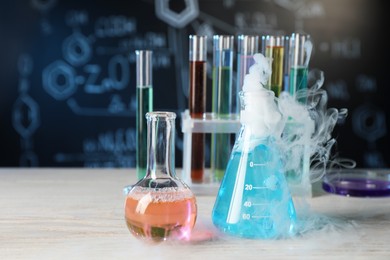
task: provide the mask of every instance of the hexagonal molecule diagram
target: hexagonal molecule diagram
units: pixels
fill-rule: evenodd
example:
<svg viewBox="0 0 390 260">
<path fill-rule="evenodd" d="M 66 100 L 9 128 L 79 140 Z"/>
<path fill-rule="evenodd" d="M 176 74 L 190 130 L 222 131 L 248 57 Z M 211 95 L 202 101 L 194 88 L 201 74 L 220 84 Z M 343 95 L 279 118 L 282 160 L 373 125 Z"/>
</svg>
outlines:
<svg viewBox="0 0 390 260">
<path fill-rule="evenodd" d="M 13 125 L 15 129 L 23 138 L 27 138 L 31 136 L 35 131 L 38 127 L 40 123 L 39 109 L 38 105 L 32 98 L 25 94 L 19 97 L 16 101 L 13 108 L 12 121 Z"/>
<path fill-rule="evenodd" d="M 385 115 L 383 111 L 370 104 L 371 105 L 363 105 L 357 108 L 354 112 L 352 120 L 353 128 L 354 132 L 359 136 L 369 142 L 374 142 L 380 138 L 386 135 L 387 131 L 386 126 L 386 119 Z"/>
<path fill-rule="evenodd" d="M 87 37 L 86 37 L 82 34 L 78 32 L 75 32 L 64 40 L 63 45 L 63 53 L 65 60 L 69 62 L 70 64 L 74 66 L 78 66 L 83 65 L 89 61 L 92 56 L 92 49 L 90 45 L 90 43 Z"/>
<path fill-rule="evenodd" d="M 156 16 L 163 21 L 172 26 L 178 28 L 183 28 L 194 19 L 198 16 L 199 12 L 198 1 L 196 0 L 183 0 L 185 4 L 185 8 L 179 13 L 173 10 L 171 10 L 169 4 L 170 0 L 155 0 L 155 6 Z"/>
<path fill-rule="evenodd" d="M 46 91 L 54 98 L 58 100 L 63 100 L 67 98 L 75 92 L 77 88 L 76 82 L 75 81 L 76 73 L 73 68 L 68 64 L 61 60 L 57 60 L 46 67 L 43 72 L 42 76 L 43 86 Z"/>
</svg>

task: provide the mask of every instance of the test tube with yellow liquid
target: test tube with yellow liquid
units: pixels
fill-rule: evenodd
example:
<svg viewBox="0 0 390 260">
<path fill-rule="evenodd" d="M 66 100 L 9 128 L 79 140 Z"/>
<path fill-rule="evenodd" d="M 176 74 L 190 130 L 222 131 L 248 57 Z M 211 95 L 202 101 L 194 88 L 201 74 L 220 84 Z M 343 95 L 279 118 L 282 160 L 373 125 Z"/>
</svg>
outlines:
<svg viewBox="0 0 390 260">
<path fill-rule="evenodd" d="M 277 36 L 267 35 L 263 43 L 265 46 L 265 57 L 270 58 L 272 66 L 272 73 L 270 78 L 266 86 L 266 87 L 274 92 L 276 97 L 278 97 L 282 90 L 284 73 L 283 75 L 284 59 L 284 36 Z"/>
</svg>

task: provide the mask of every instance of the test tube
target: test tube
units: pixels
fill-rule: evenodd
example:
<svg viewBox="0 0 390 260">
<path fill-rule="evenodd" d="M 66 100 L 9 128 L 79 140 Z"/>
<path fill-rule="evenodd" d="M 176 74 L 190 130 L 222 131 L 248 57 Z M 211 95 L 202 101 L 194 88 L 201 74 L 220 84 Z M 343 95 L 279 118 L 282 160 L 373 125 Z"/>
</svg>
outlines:
<svg viewBox="0 0 390 260">
<path fill-rule="evenodd" d="M 239 35 L 238 38 L 237 62 L 237 86 L 236 93 L 239 93 L 242 89 L 243 84 L 245 75 L 249 73 L 249 68 L 255 63 L 253 57 L 258 51 L 259 37 L 254 35 Z M 234 104 L 233 105 L 235 113 L 239 114 L 240 109 L 239 100 L 239 95 L 236 95 L 234 101 L 233 99 Z"/>
<path fill-rule="evenodd" d="M 206 111 L 206 86 L 207 64 L 206 65 L 207 57 L 207 36 L 189 35 L 189 76 L 190 80 L 189 103 L 189 111 L 191 118 L 203 118 L 204 114 Z M 204 177 L 205 133 L 192 133 L 191 148 L 191 181 L 194 183 L 202 183 Z"/>
<path fill-rule="evenodd" d="M 298 102 L 305 104 L 307 99 L 307 88 L 308 66 L 312 50 L 312 44 L 310 40 L 310 35 L 298 33 L 293 33 L 289 40 L 289 64 L 290 68 L 289 83 L 289 93 L 295 97 Z M 286 169 L 285 174 L 288 182 L 291 188 L 296 187 L 300 187 L 297 189 L 305 189 L 305 186 L 309 184 L 310 180 L 309 176 L 310 170 L 310 148 L 307 142 L 293 146 L 286 154 Z M 296 133 L 300 133 L 305 126 L 295 122 L 294 118 L 289 118 L 286 124 L 283 134 L 284 138 L 287 142 L 291 142 L 296 139 Z"/>
<path fill-rule="evenodd" d="M 286 35 L 285 37 L 284 35 L 284 50 L 283 69 L 283 85 L 282 90 L 286 92 L 289 92 L 289 78 L 290 68 L 289 45 L 290 37 Z"/>
<path fill-rule="evenodd" d="M 232 81 L 233 73 L 233 54 L 234 36 L 226 35 L 214 35 L 213 40 L 213 77 L 212 81 L 213 85 L 212 94 L 212 111 L 215 117 L 221 119 L 229 119 L 233 113 L 232 109 L 233 91 Z M 211 135 L 211 166 L 213 174 L 213 180 L 218 182 L 222 180 L 230 156 L 231 148 L 231 137 L 229 133 L 217 133 Z"/>
<path fill-rule="evenodd" d="M 267 35 L 263 35 L 261 38 L 261 43 L 260 47 L 261 45 L 261 51 L 260 49 L 261 55 L 262 53 L 265 57 L 265 49 L 266 43 L 265 45 Z"/>
<path fill-rule="evenodd" d="M 282 90 L 283 84 L 283 72 L 284 50 L 284 36 L 279 36 L 267 35 L 263 44 L 265 47 L 265 57 L 270 58 L 272 66 L 272 72 L 271 76 L 266 85 L 266 87 L 274 92 L 276 97 L 278 97 Z"/>
<path fill-rule="evenodd" d="M 289 48 L 290 56 L 290 72 L 289 91 L 291 95 L 297 95 L 298 91 L 303 92 L 307 87 L 308 65 L 310 58 L 312 50 L 312 44 L 310 40 L 310 36 L 307 34 L 293 33 L 290 38 L 290 44 Z M 301 92 L 297 100 L 305 104 L 306 98 L 301 95 Z"/>
<path fill-rule="evenodd" d="M 153 109 L 153 97 L 152 74 L 152 50 L 136 50 L 136 101 L 137 105 L 136 122 L 136 170 L 138 179 L 142 179 L 146 175 L 147 157 L 147 124 L 145 116 L 147 112 L 151 112 Z"/>
</svg>

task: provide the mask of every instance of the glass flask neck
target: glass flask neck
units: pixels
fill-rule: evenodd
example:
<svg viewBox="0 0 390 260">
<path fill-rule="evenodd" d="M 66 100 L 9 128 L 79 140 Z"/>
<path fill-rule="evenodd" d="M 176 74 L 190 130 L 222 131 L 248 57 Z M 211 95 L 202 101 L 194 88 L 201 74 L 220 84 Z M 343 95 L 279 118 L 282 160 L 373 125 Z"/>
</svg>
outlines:
<svg viewBox="0 0 390 260">
<path fill-rule="evenodd" d="M 175 177 L 175 158 L 174 147 L 175 122 L 176 114 L 172 112 L 150 112 L 146 114 L 148 139 L 147 146 L 147 169 L 146 176 L 150 178 L 160 178 Z"/>
</svg>

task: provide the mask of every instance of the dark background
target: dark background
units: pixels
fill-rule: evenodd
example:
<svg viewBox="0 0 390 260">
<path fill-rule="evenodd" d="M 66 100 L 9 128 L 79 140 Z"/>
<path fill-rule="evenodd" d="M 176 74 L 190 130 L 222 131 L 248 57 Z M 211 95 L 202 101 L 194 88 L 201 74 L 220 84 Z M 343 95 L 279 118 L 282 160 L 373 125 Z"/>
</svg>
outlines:
<svg viewBox="0 0 390 260">
<path fill-rule="evenodd" d="M 305 32 L 311 35 L 314 45 L 314 50 L 309 67 L 323 70 L 325 74 L 324 88 L 329 96 L 328 107 L 347 108 L 349 113 L 345 121 L 338 124 L 332 134 L 337 139 L 336 156 L 355 160 L 358 167 L 384 168 L 390 164 L 390 152 L 388 127 L 390 107 L 386 100 L 389 95 L 387 75 L 389 54 L 385 38 L 386 26 L 384 1 L 348 0 L 198 0 L 179 0 L 85 1 L 39 0 L 9 1 L 0 2 L 0 167 L 135 167 L 135 49 L 153 49 L 153 59 L 154 110 L 169 110 L 177 113 L 176 166 L 182 166 L 182 135 L 180 125 L 180 114 L 188 107 L 188 34 L 207 34 L 211 40 L 213 34 L 254 34 L 261 35 L 277 33 L 288 35 L 294 32 Z M 212 46 L 210 41 L 209 47 L 210 65 L 212 60 Z M 208 92 L 211 91 L 211 74 L 209 70 Z M 164 9 L 156 8 L 155 3 L 163 3 Z M 208 110 L 211 103 L 208 97 Z"/>
</svg>

